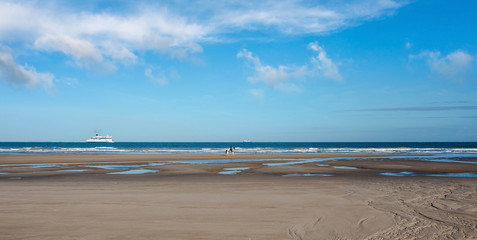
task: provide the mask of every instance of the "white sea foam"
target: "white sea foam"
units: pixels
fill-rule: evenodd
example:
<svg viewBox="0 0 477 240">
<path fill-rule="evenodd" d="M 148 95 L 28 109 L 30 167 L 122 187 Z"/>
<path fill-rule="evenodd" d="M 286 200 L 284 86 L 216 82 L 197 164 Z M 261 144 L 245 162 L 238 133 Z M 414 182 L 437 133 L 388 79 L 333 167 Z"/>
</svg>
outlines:
<svg viewBox="0 0 477 240">
<path fill-rule="evenodd" d="M 466 153 L 477 154 L 477 148 L 417 148 L 403 147 L 381 148 L 359 148 L 341 147 L 323 148 L 311 147 L 305 148 L 267 147 L 236 147 L 235 154 L 269 154 L 292 153 L 329 154 L 344 154 L 348 153 L 357 154 L 430 154 L 453 153 Z M 202 147 L 204 148 L 182 148 L 178 147 L 150 148 L 136 148 L 132 147 L 128 148 L 124 148 L 108 146 L 100 146 L 98 147 L 22 147 L 0 148 L 0 153 L 75 153 L 133 153 L 156 154 L 221 154 L 225 152 L 226 147 L 220 148 Z"/>
</svg>

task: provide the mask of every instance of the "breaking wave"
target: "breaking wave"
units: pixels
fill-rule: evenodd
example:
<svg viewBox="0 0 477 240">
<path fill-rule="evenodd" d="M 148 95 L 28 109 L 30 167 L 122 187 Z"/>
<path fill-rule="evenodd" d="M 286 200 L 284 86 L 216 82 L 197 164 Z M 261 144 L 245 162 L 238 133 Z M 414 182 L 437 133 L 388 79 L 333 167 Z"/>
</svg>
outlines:
<svg viewBox="0 0 477 240">
<path fill-rule="evenodd" d="M 323 147 L 262 147 L 251 146 L 251 147 L 242 146 L 236 148 L 235 153 L 238 154 L 279 154 L 283 153 L 314 154 L 444 154 L 458 154 L 462 153 L 469 154 L 477 154 L 477 147 L 473 148 L 424 148 L 402 147 L 376 147 L 364 148 L 360 147 L 356 148 L 350 147 L 333 147 L 329 148 Z M 224 143 L 224 147 L 183 147 L 179 146 L 171 147 L 136 147 L 114 146 L 74 147 L 42 146 L 14 147 L 2 147 L 0 142 L 0 154 L 20 154 L 63 153 L 113 153 L 120 154 L 124 153 L 139 154 L 223 154 L 228 147 Z"/>
</svg>

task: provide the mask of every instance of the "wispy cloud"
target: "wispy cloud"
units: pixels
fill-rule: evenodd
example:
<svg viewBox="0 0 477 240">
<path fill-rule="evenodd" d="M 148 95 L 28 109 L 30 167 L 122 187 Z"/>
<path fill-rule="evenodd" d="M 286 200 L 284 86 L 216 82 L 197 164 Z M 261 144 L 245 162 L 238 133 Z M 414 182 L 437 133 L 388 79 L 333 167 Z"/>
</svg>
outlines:
<svg viewBox="0 0 477 240">
<path fill-rule="evenodd" d="M 72 56 L 75 61 L 77 65 L 81 66 L 94 65 L 102 62 L 103 58 L 97 49 L 89 42 L 84 40 L 76 39 L 66 36 L 59 36 L 47 35 L 41 37 L 35 41 L 34 46 L 39 49 L 42 49 L 46 51 L 59 51 L 67 55 Z"/>
<path fill-rule="evenodd" d="M 417 107 L 405 107 L 385 108 L 375 108 L 365 109 L 353 110 L 353 111 L 374 112 L 385 112 L 406 111 L 444 111 L 465 110 L 476 110 L 477 106 L 421 106 Z"/>
<path fill-rule="evenodd" d="M 107 43 L 97 46 L 93 45 L 90 41 L 80 39 L 76 39 L 65 35 L 43 35 L 34 42 L 34 48 L 45 51 L 57 51 L 70 56 L 74 59 L 76 65 L 82 67 L 90 69 L 96 69 L 100 68 L 107 71 L 113 71 L 117 68 L 112 62 L 119 62 L 125 65 L 134 64 L 137 60 L 137 56 L 123 46 L 113 43 Z M 107 56 L 108 60 L 104 60 Z"/>
<path fill-rule="evenodd" d="M 160 74 L 153 74 L 152 70 L 151 68 L 147 68 L 144 73 L 146 77 L 147 77 L 153 81 L 160 84 L 161 85 L 166 85 L 168 82 L 167 78 L 164 75 Z"/>
<path fill-rule="evenodd" d="M 79 85 L 79 81 L 75 78 L 67 78 L 62 81 L 62 82 L 71 87 L 75 87 Z"/>
<path fill-rule="evenodd" d="M 211 7 L 214 14 L 211 18 L 211 22 L 216 23 L 214 28 L 225 32 L 231 28 L 252 31 L 266 29 L 273 29 L 289 35 L 304 34 L 311 33 L 320 34 L 355 25 L 363 21 L 369 20 L 380 16 L 393 13 L 393 11 L 407 4 L 407 1 L 378 0 L 358 1 L 351 1 L 345 4 L 335 2 L 321 3 L 312 3 L 303 1 L 289 0 L 282 1 L 225 1 L 225 4 L 217 4 L 213 0 L 213 5 L 218 5 L 218 7 Z"/>
<path fill-rule="evenodd" d="M 430 102 L 430 104 L 467 104 L 471 103 L 471 101 L 463 100 L 458 100 L 454 101 L 440 101 Z"/>
<path fill-rule="evenodd" d="M 416 59 L 421 59 L 425 60 L 428 66 L 432 72 L 443 78 L 453 80 L 461 81 L 467 79 L 468 75 L 472 70 L 476 61 L 476 57 L 462 50 L 457 50 L 452 52 L 445 56 L 441 56 L 441 53 L 438 51 L 423 51 L 416 55 L 410 55 L 409 57 L 411 60 Z"/>
<path fill-rule="evenodd" d="M 265 96 L 264 90 L 262 89 L 250 89 L 248 92 L 249 95 L 255 99 L 263 99 Z"/>
<path fill-rule="evenodd" d="M 313 56 L 310 60 L 310 63 L 302 66 L 288 65 L 280 65 L 276 67 L 268 65 L 262 64 L 261 60 L 251 52 L 246 49 L 244 49 L 237 54 L 237 58 L 244 58 L 253 67 L 254 71 L 253 75 L 247 78 L 252 83 L 258 83 L 262 82 L 273 89 L 289 92 L 296 92 L 301 90 L 300 84 L 299 80 L 304 80 L 313 77 L 322 77 L 337 81 L 342 81 L 342 77 L 339 72 L 337 65 L 328 57 L 325 51 L 317 42 L 315 42 L 308 44 L 310 49 L 317 53 L 317 56 Z"/>
<path fill-rule="evenodd" d="M 262 64 L 259 58 L 253 55 L 249 50 L 244 49 L 238 53 L 237 57 L 246 59 L 251 64 L 255 71 L 254 75 L 247 79 L 252 83 L 256 83 L 263 82 L 268 86 L 274 89 L 290 92 L 298 91 L 299 87 L 295 83 L 289 81 L 305 77 L 308 71 L 306 66 L 299 67 L 295 67 L 280 65 L 278 67 L 274 67 L 267 65 Z"/>
<path fill-rule="evenodd" d="M 154 82 L 159 84 L 163 86 L 168 84 L 170 79 L 171 80 L 176 80 L 180 79 L 180 76 L 175 69 L 172 68 L 168 70 L 170 71 L 165 71 L 159 67 L 150 67 L 146 68 L 144 73 L 146 77 L 153 81 Z"/>
<path fill-rule="evenodd" d="M 477 118 L 477 116 L 444 116 L 442 117 L 425 117 L 423 118 L 434 119 L 472 119 Z"/>
<path fill-rule="evenodd" d="M 110 42 L 108 43 L 104 43 L 102 46 L 102 53 L 107 56 L 111 57 L 114 61 L 118 61 L 125 65 L 129 65 L 134 64 L 137 62 L 137 56 L 128 49 L 125 47 L 115 43 Z"/>
<path fill-rule="evenodd" d="M 309 44 L 309 47 L 314 51 L 318 53 L 317 57 L 312 57 L 311 61 L 315 67 L 319 70 L 321 70 L 323 74 L 326 78 L 338 81 L 342 81 L 343 79 L 340 73 L 339 73 L 337 65 L 328 57 L 326 52 L 325 51 L 322 47 L 318 45 L 318 42 L 314 42 Z"/>
<path fill-rule="evenodd" d="M 48 90 L 54 87 L 53 81 L 54 75 L 50 73 L 40 73 L 36 71 L 33 67 L 27 65 L 23 66 L 16 64 L 12 56 L 8 51 L 0 49 L 0 80 L 4 80 L 6 82 L 15 86 L 21 87 L 32 88 L 41 87 Z"/>
</svg>

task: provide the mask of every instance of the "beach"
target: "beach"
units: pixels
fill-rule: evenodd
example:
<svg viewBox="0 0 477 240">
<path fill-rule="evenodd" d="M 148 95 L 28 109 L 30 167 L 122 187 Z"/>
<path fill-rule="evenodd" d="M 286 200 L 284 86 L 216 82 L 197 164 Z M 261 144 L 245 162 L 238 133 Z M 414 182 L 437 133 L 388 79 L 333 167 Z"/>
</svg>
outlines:
<svg viewBox="0 0 477 240">
<path fill-rule="evenodd" d="M 243 154 L 228 155 L 220 154 L 26 154 L 10 155 L 0 155 L 0 234 L 3 239 L 477 239 L 477 182 L 474 177 L 455 177 L 470 176 L 477 171 L 476 158 L 460 159 L 458 163 L 441 161 L 422 161 L 421 157 L 347 154 Z"/>
<path fill-rule="evenodd" d="M 477 1 L 351 0 L 218 1 L 88 0 L 0 0 L 0 240 L 396 240 L 477 240 Z"/>
</svg>

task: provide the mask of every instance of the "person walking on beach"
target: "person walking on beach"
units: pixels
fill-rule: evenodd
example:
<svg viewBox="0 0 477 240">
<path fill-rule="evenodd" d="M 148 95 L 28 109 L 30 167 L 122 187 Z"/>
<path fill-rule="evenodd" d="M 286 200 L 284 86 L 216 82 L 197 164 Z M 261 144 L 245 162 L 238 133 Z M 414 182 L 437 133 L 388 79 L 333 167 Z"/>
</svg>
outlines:
<svg viewBox="0 0 477 240">
<path fill-rule="evenodd" d="M 228 153 L 234 154 L 235 148 L 236 147 L 230 146 L 229 149 L 228 148 L 225 152 L 225 154 L 230 154 Z"/>
</svg>

